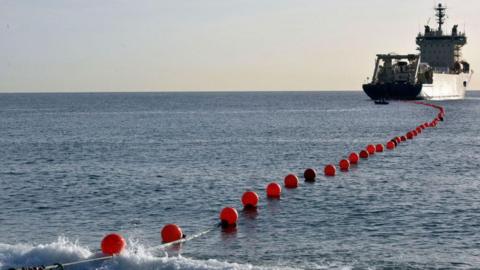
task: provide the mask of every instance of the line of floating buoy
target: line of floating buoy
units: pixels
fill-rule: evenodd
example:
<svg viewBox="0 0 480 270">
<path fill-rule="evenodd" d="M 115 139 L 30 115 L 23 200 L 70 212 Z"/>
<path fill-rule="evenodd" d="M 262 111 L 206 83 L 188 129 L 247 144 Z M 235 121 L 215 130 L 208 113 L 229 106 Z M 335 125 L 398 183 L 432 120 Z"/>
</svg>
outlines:
<svg viewBox="0 0 480 270">
<path fill-rule="evenodd" d="M 432 128 L 437 126 L 438 122 L 443 121 L 445 116 L 445 112 L 444 108 L 440 106 L 419 101 L 413 103 L 428 106 L 438 109 L 439 111 L 436 117 L 430 122 L 426 122 L 419 125 L 413 129 L 409 131 L 403 135 L 397 136 L 392 139 L 387 141 L 385 145 L 380 143 L 375 145 L 373 144 L 369 144 L 363 149 L 358 152 L 359 153 L 354 152 L 349 155 L 347 159 L 340 160 L 339 164 L 340 170 L 344 172 L 348 171 L 351 165 L 357 165 L 361 159 L 367 159 L 377 153 L 381 153 L 385 151 L 385 149 L 391 151 L 398 147 L 399 144 L 406 142 L 413 139 L 418 136 L 427 128 Z M 324 175 L 330 177 L 335 176 L 336 172 L 335 167 L 331 164 L 327 164 L 324 168 Z"/>
<path fill-rule="evenodd" d="M 386 149 L 391 151 L 398 147 L 400 143 L 412 140 L 420 134 L 421 134 L 423 130 L 429 127 L 435 127 L 439 121 L 443 121 L 444 117 L 444 110 L 442 107 L 422 102 L 414 102 L 418 104 L 429 106 L 439 109 L 440 111 L 435 119 L 430 122 L 426 122 L 418 126 L 414 129 L 401 136 L 397 136 L 383 144 L 381 143 L 368 145 L 357 153 L 353 152 L 345 159 L 341 159 L 338 164 L 339 170 L 345 172 L 349 171 L 350 167 L 359 163 L 360 159 L 367 159 L 377 153 L 382 153 Z M 228 207 L 223 209 L 220 215 L 221 224 L 230 226 L 235 225 L 239 215 L 233 207 Z M 252 191 L 247 191 L 242 196 L 241 200 L 244 208 L 256 208 L 259 200 L 258 194 Z M 280 199 L 282 192 L 282 186 L 274 181 L 266 185 L 266 197 L 272 199 Z M 295 174 L 288 174 L 284 179 L 284 187 L 288 189 L 298 188 L 299 180 Z M 315 181 L 317 174 L 315 169 L 311 168 L 307 168 L 303 174 L 305 181 Z M 333 164 L 327 164 L 324 168 L 324 175 L 330 177 L 336 176 L 337 172 L 337 167 Z M 179 237 L 177 233 L 176 237 Z"/>
<path fill-rule="evenodd" d="M 348 158 L 340 160 L 338 164 L 340 171 L 347 173 L 352 165 L 357 165 L 361 159 L 367 159 L 377 153 L 382 153 L 386 149 L 390 151 L 394 150 L 400 144 L 413 139 L 419 135 L 427 128 L 433 128 L 437 126 L 439 122 L 444 121 L 445 115 L 445 111 L 443 107 L 423 102 L 418 101 L 414 104 L 429 106 L 440 110 L 437 115 L 432 121 L 423 123 L 403 135 L 395 137 L 383 144 L 370 144 L 358 152 L 353 152 L 349 154 Z M 67 266 L 71 266 L 83 263 L 111 259 L 120 254 L 126 247 L 126 241 L 120 234 L 112 233 L 105 236 L 100 243 L 102 253 L 106 255 L 102 257 L 61 264 L 58 263 L 48 266 L 13 268 L 9 270 L 37 269 L 54 270 L 63 269 Z M 163 244 L 158 247 L 166 247 L 172 244 L 178 243 L 196 238 L 205 234 L 213 230 L 213 228 L 200 232 L 189 238 L 184 235 L 182 229 L 176 224 L 165 224 L 160 233 Z M 220 226 L 224 228 L 235 227 L 239 218 L 238 211 L 233 207 L 223 207 L 219 214 L 219 222 L 215 227 Z M 242 194 L 241 201 L 244 209 L 255 209 L 259 201 L 259 197 L 257 193 L 253 191 L 247 191 Z M 281 185 L 275 182 L 270 182 L 265 189 L 267 198 L 272 199 L 280 199 L 282 193 L 282 189 Z M 284 188 L 291 189 L 299 187 L 299 178 L 294 174 L 288 174 L 284 179 Z M 306 182 L 312 182 L 316 180 L 317 174 L 315 169 L 311 168 L 306 168 L 303 175 Z M 334 177 L 337 173 L 336 165 L 328 164 L 324 168 L 324 175 L 328 177 Z"/>
</svg>

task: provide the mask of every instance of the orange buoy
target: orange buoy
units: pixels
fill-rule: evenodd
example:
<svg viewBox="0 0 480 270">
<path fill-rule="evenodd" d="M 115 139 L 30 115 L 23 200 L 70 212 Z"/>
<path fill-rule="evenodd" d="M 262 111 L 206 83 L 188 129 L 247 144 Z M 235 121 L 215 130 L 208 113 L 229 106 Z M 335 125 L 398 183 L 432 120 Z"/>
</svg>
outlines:
<svg viewBox="0 0 480 270">
<path fill-rule="evenodd" d="M 236 209 L 232 207 L 226 207 L 222 209 L 219 216 L 221 221 L 221 225 L 224 227 L 229 226 L 236 225 L 236 223 L 238 219 L 238 213 Z"/>
<path fill-rule="evenodd" d="M 173 242 L 178 240 L 182 239 L 183 235 L 183 233 L 181 229 L 178 225 L 174 224 L 168 224 L 164 226 L 161 231 L 162 242 L 165 243 Z"/>
<path fill-rule="evenodd" d="M 247 191 L 243 193 L 241 200 L 244 207 L 245 208 L 253 208 L 257 207 L 258 201 L 259 201 L 259 197 L 257 193 L 252 191 Z"/>
<path fill-rule="evenodd" d="M 278 183 L 272 182 L 273 183 L 269 183 L 266 188 L 267 197 L 272 198 L 279 198 L 281 194 L 281 187 Z"/>
<path fill-rule="evenodd" d="M 350 163 L 349 160 L 345 159 L 342 159 L 339 163 L 340 170 L 344 171 L 348 171 L 350 167 Z"/>
<path fill-rule="evenodd" d="M 386 147 L 388 150 L 392 150 L 395 149 L 395 144 L 393 140 L 388 142 L 387 141 Z"/>
<path fill-rule="evenodd" d="M 336 172 L 336 168 L 333 164 L 329 164 L 325 166 L 324 171 L 325 176 L 335 176 Z"/>
<path fill-rule="evenodd" d="M 404 142 L 408 139 L 404 136 L 401 136 L 400 138 L 402 142 Z"/>
<path fill-rule="evenodd" d="M 353 152 L 349 155 L 348 161 L 349 159 L 351 165 L 352 164 L 358 164 L 359 159 L 359 155 L 357 153 Z"/>
<path fill-rule="evenodd" d="M 371 155 L 375 154 L 375 146 L 373 144 L 369 144 L 366 148 L 367 151 L 369 155 Z"/>
<path fill-rule="evenodd" d="M 369 155 L 369 153 L 365 150 L 361 150 L 359 154 L 360 158 L 364 159 L 368 159 Z"/>
<path fill-rule="evenodd" d="M 286 188 L 296 188 L 298 187 L 298 183 L 299 181 L 297 176 L 293 174 L 288 174 L 284 179 L 284 184 Z"/>
<path fill-rule="evenodd" d="M 375 151 L 378 152 L 383 152 L 384 151 L 384 147 L 383 144 L 378 144 L 374 147 L 376 148 Z"/>
<path fill-rule="evenodd" d="M 101 244 L 101 249 L 104 254 L 113 255 L 119 254 L 122 252 L 126 245 L 126 243 L 124 239 L 121 235 L 114 233 L 110 234 L 109 234 L 102 239 Z"/>
<path fill-rule="evenodd" d="M 316 172 L 315 170 L 311 168 L 307 168 L 304 172 L 304 177 L 306 181 L 315 181 L 316 176 Z"/>
</svg>

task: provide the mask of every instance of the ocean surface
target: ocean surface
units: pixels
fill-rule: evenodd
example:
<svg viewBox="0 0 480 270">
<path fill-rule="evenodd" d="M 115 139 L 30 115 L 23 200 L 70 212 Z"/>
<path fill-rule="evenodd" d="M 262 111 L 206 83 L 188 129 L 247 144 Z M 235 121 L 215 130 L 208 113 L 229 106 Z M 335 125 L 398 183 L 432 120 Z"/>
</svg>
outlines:
<svg viewBox="0 0 480 270">
<path fill-rule="evenodd" d="M 101 239 L 109 232 L 120 232 L 127 240 L 127 250 L 119 257 L 104 262 L 86 263 L 69 269 L 480 269 L 480 92 L 470 92 L 465 100 L 430 102 L 445 107 L 445 121 L 392 151 L 377 154 L 348 171 L 326 179 L 322 174 L 324 165 L 334 163 L 371 143 L 383 143 L 437 117 L 437 109 L 405 102 L 392 102 L 387 106 L 374 105 L 362 92 L 246 92 L 242 93 L 152 93 L 52 94 L 0 94 L 0 268 L 66 263 L 97 256 Z M 266 200 L 264 189 L 271 180 L 283 183 L 283 177 L 291 172 L 300 176 L 307 167 L 316 168 L 319 173 L 316 183 L 306 184 L 301 177 L 299 189 L 284 190 L 280 200 Z M 168 248 L 161 247 L 160 229 L 167 223 L 177 223 L 188 236 L 212 229 L 200 237 Z M 233 230 L 215 229 L 220 208 L 234 205 L 239 211 L 239 225 Z M 242 212 L 240 197 L 245 190 L 256 190 L 261 197 L 257 212 Z"/>
</svg>

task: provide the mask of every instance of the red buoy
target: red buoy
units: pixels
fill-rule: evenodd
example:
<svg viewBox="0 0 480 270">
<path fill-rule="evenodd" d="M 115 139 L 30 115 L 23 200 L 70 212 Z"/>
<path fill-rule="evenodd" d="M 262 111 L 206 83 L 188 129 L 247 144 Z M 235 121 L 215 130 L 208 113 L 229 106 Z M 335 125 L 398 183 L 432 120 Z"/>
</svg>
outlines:
<svg viewBox="0 0 480 270">
<path fill-rule="evenodd" d="M 161 231 L 161 235 L 163 243 L 167 243 L 175 241 L 182 239 L 183 235 L 183 233 L 180 227 L 175 224 L 168 224 L 164 226 Z"/>
<path fill-rule="evenodd" d="M 413 134 L 411 131 L 407 132 L 406 137 L 406 138 L 410 140 L 413 139 Z"/>
<path fill-rule="evenodd" d="M 278 183 L 272 182 L 273 183 L 269 183 L 266 188 L 267 197 L 274 198 L 279 198 L 281 194 L 281 187 Z"/>
<path fill-rule="evenodd" d="M 361 150 L 359 154 L 360 158 L 364 159 L 368 159 L 369 155 L 369 153 L 365 150 Z"/>
<path fill-rule="evenodd" d="M 232 207 L 226 207 L 222 209 L 220 213 L 220 218 L 222 226 L 226 226 L 235 225 L 238 219 L 238 213 L 236 209 Z"/>
<path fill-rule="evenodd" d="M 325 176 L 335 176 L 336 172 L 336 167 L 334 165 L 330 164 L 329 164 L 325 166 L 324 171 Z"/>
<path fill-rule="evenodd" d="M 407 140 L 407 138 L 405 136 L 401 136 L 400 138 L 402 142 L 408 141 Z"/>
<path fill-rule="evenodd" d="M 121 235 L 114 233 L 113 233 L 104 237 L 102 241 L 101 242 L 101 249 L 104 254 L 112 255 L 116 255 L 121 253 L 125 247 L 126 243 L 124 239 Z"/>
<path fill-rule="evenodd" d="M 371 155 L 375 154 L 375 146 L 373 144 L 369 144 L 366 148 L 367 151 L 369 155 Z"/>
<path fill-rule="evenodd" d="M 306 181 L 315 181 L 316 176 L 316 172 L 315 170 L 311 168 L 307 168 L 304 172 L 304 177 Z"/>
<path fill-rule="evenodd" d="M 388 150 L 392 150 L 395 149 L 395 143 L 392 141 L 394 140 L 387 142 L 386 147 Z"/>
<path fill-rule="evenodd" d="M 284 184 L 286 188 L 297 188 L 298 186 L 298 178 L 297 176 L 293 174 L 288 174 L 284 179 Z"/>
<path fill-rule="evenodd" d="M 348 171 L 350 167 L 350 163 L 349 160 L 345 159 L 342 159 L 339 163 L 340 170 L 344 171 Z"/>
<path fill-rule="evenodd" d="M 349 155 L 349 158 L 348 158 L 350 162 L 350 164 L 357 164 L 359 160 L 359 155 L 357 153 L 353 152 Z"/>
<path fill-rule="evenodd" d="M 394 144 L 395 148 L 398 146 L 398 142 L 397 142 L 396 138 L 392 139 L 389 141 L 392 142 Z"/>
<path fill-rule="evenodd" d="M 374 147 L 376 148 L 375 151 L 378 152 L 383 152 L 384 151 L 384 147 L 383 144 L 378 144 Z"/>
<path fill-rule="evenodd" d="M 418 134 L 422 133 L 422 129 L 419 125 L 416 129 L 416 130 Z"/>
<path fill-rule="evenodd" d="M 401 143 L 401 141 L 402 141 L 400 137 L 396 136 L 398 137 L 395 137 L 395 140 L 397 144 Z"/>
<path fill-rule="evenodd" d="M 418 136 L 418 132 L 415 130 L 410 131 L 412 132 L 414 137 Z"/>
<path fill-rule="evenodd" d="M 259 197 L 257 193 L 252 191 L 246 191 L 242 196 L 241 200 L 244 207 L 247 208 L 253 208 L 257 207 L 258 201 L 259 201 Z"/>
</svg>

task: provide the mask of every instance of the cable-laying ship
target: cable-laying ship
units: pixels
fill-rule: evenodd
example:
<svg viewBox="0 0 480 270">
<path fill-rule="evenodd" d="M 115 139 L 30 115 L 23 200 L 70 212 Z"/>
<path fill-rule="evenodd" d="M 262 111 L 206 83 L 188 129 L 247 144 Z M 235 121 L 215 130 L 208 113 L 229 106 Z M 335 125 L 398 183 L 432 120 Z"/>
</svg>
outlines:
<svg viewBox="0 0 480 270">
<path fill-rule="evenodd" d="M 424 33 L 419 33 L 416 40 L 420 54 L 399 55 L 395 54 L 378 54 L 374 72 L 371 82 L 363 85 L 364 92 L 371 98 L 375 100 L 384 99 L 434 99 L 438 100 L 449 99 L 463 99 L 473 73 L 468 62 L 462 60 L 461 48 L 468 43 L 466 35 L 458 30 L 458 25 L 454 25 L 450 34 L 443 31 L 446 14 L 446 7 L 441 4 L 435 7 L 438 29 L 433 29 L 426 24 Z"/>
</svg>

